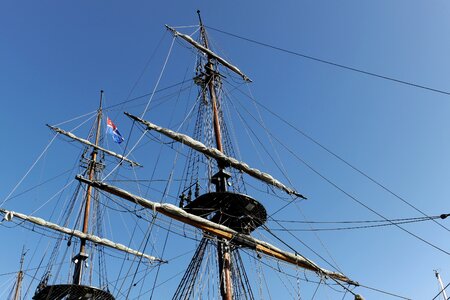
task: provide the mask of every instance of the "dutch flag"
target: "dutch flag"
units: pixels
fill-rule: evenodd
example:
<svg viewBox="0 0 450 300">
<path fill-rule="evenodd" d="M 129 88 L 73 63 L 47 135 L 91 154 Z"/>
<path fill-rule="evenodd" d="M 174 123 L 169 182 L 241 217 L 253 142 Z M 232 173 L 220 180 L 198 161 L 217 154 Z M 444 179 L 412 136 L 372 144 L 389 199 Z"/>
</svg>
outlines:
<svg viewBox="0 0 450 300">
<path fill-rule="evenodd" d="M 118 129 L 112 121 L 111 121 L 108 116 L 107 121 L 107 132 L 111 134 L 114 141 L 119 144 L 123 142 L 124 140 L 124 139 L 121 135 Z"/>
</svg>

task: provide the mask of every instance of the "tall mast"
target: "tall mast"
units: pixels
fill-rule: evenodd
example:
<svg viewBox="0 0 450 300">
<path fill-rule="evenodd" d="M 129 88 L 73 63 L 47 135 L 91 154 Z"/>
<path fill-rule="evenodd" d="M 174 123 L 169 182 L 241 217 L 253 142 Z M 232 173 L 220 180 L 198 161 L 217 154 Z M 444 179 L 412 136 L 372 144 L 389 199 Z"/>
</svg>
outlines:
<svg viewBox="0 0 450 300">
<path fill-rule="evenodd" d="M 17 280 L 15 290 L 13 299 L 16 300 L 20 300 L 21 284 L 22 286 L 23 276 L 23 266 L 24 258 L 26 253 L 24 248 L 23 247 L 20 264 L 20 269 L 17 276 Z"/>
<path fill-rule="evenodd" d="M 75 268 L 73 278 L 73 284 L 77 285 L 81 284 L 82 275 L 83 273 L 83 263 L 87 260 L 88 256 L 86 252 L 86 239 L 81 239 L 80 248 L 80 252 L 72 259 L 75 264 Z M 88 234 L 89 224 L 89 220 L 91 203 L 92 195 L 92 187 L 88 186 L 86 194 L 86 198 L 84 210 L 83 226 L 82 231 L 84 234 Z M 102 111 L 102 107 L 103 89 L 100 92 L 100 101 L 99 108 L 97 112 L 97 128 L 95 136 L 95 146 L 98 146 L 99 142 L 100 134 Z M 91 154 L 91 160 L 88 167 L 88 175 L 91 180 L 93 180 L 95 176 L 97 160 L 97 148 L 94 147 Z"/>
<path fill-rule="evenodd" d="M 231 250 L 227 241 L 223 239 L 218 242 L 218 259 L 220 282 L 220 288 L 222 299 L 227 300 L 232 300 L 231 267 Z M 218 150 L 223 153 L 221 128 L 219 120 L 219 116 L 215 86 L 216 84 L 216 75 L 214 62 L 212 56 L 208 55 L 205 67 L 207 85 L 213 112 L 213 122 L 216 145 Z M 226 179 L 230 176 L 224 171 L 224 167 L 223 163 L 218 161 L 218 166 L 219 172 L 213 176 L 212 181 L 216 186 L 216 192 L 225 192 L 227 189 Z M 209 50 L 209 44 L 205 29 L 203 25 L 199 10 L 197 11 L 199 19 L 201 38 L 205 48 Z"/>
<path fill-rule="evenodd" d="M 222 140 L 219 119 L 217 104 L 217 99 L 215 89 L 216 75 L 214 69 L 214 65 L 212 55 L 208 55 L 208 60 L 205 66 L 206 76 L 207 74 L 206 80 L 208 88 L 208 91 L 210 95 L 210 99 L 213 111 L 213 123 L 216 143 L 217 149 L 222 152 L 223 152 Z M 209 50 L 209 44 L 205 29 L 204 28 L 200 14 L 200 11 L 197 11 L 199 17 L 200 25 L 200 29 L 202 41 L 205 48 Z"/>
<path fill-rule="evenodd" d="M 448 298 L 445 290 L 443 284 L 442 280 L 440 276 L 440 275 L 436 269 L 435 271 L 435 275 L 439 283 L 441 289 L 440 291 L 442 294 L 444 300 L 447 300 Z"/>
</svg>

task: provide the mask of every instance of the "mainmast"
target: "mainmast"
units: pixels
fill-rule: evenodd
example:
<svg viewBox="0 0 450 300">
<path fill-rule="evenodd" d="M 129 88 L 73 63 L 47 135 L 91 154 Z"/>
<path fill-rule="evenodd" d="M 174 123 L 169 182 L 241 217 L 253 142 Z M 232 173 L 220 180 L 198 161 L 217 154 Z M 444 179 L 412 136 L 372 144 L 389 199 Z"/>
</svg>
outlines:
<svg viewBox="0 0 450 300">
<path fill-rule="evenodd" d="M 218 74 L 215 70 L 215 64 L 212 56 L 208 54 L 205 68 L 206 80 L 212 108 L 214 133 L 217 149 L 223 153 L 221 126 L 220 126 L 218 109 L 217 98 L 215 87 Z M 228 241 L 221 239 L 218 243 L 218 261 L 220 281 L 220 291 L 223 300 L 232 300 L 231 267 L 231 250 Z M 214 183 L 216 187 L 216 192 L 226 192 L 227 188 L 227 179 L 231 176 L 224 171 L 224 164 L 218 160 L 218 171 L 212 178 L 212 183 Z M 206 49 L 209 49 L 209 44 L 205 29 L 200 14 L 199 9 L 197 12 L 199 19 L 201 37 L 203 45 Z M 206 92 L 203 88 L 202 93 Z"/>
<path fill-rule="evenodd" d="M 214 130 L 216 142 L 217 149 L 221 152 L 223 152 L 221 132 L 218 113 L 217 104 L 217 100 L 215 88 L 216 78 L 215 65 L 214 65 L 212 56 L 208 55 L 207 63 L 205 66 L 206 75 L 206 80 L 210 97 L 213 113 Z M 209 49 L 209 44 L 205 29 L 202 22 L 199 9 L 197 12 L 199 17 L 200 27 L 201 36 L 203 44 L 206 49 Z"/>
<path fill-rule="evenodd" d="M 80 251 L 73 259 L 75 266 L 73 277 L 73 284 L 77 285 L 81 284 L 82 277 L 83 271 L 83 266 L 88 258 L 88 254 L 86 252 L 86 239 L 81 239 L 80 247 Z M 86 199 L 85 203 L 82 233 L 86 234 L 88 233 L 91 202 L 92 196 L 92 186 L 88 186 L 86 194 Z M 91 155 L 91 160 L 88 166 L 88 172 L 90 180 L 93 180 L 95 177 L 96 168 L 97 164 L 97 156 L 98 152 L 96 148 L 93 148 Z M 102 112 L 102 108 L 103 90 L 100 93 L 100 101 L 99 108 L 97 112 L 97 124 L 95 138 L 95 146 L 98 146 L 100 137 L 100 133 Z"/>
</svg>

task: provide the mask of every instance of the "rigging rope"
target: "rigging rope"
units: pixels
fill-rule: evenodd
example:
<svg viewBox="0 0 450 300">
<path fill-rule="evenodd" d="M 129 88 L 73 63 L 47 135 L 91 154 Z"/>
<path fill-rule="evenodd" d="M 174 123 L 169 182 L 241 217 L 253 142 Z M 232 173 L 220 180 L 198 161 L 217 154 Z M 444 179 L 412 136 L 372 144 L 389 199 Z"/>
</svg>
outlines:
<svg viewBox="0 0 450 300">
<path fill-rule="evenodd" d="M 348 224 L 369 223 L 383 223 L 387 221 L 383 220 L 379 219 L 380 220 L 368 220 L 346 221 L 308 221 L 286 220 L 276 220 L 277 222 L 284 223 L 291 223 L 312 224 Z M 450 214 L 443 214 L 434 216 L 426 217 L 419 217 L 405 218 L 389 219 L 392 221 L 401 221 L 422 220 L 436 219 L 438 218 L 442 219 L 446 219 Z"/>
<path fill-rule="evenodd" d="M 10 197 L 8 200 L 11 200 L 27 193 L 37 188 L 54 180 L 57 179 L 63 175 L 64 175 L 72 171 L 74 169 L 69 169 L 55 176 L 44 181 L 21 192 Z"/>
<path fill-rule="evenodd" d="M 272 147 L 272 149 L 275 153 L 277 157 L 278 161 L 280 165 L 279 169 L 281 170 L 284 175 L 285 175 L 286 179 L 291 186 L 293 186 L 293 184 L 288 175 L 287 176 L 287 171 L 282 161 L 278 151 L 276 149 L 274 145 L 273 140 L 269 134 L 268 133 L 267 127 L 262 117 L 261 112 L 255 102 L 256 101 L 253 101 L 254 106 L 257 112 L 259 120 L 259 123 L 262 127 L 263 128 Z M 249 85 L 247 83 L 248 92 L 252 100 L 253 99 L 254 100 L 254 97 L 252 93 Z"/>
<path fill-rule="evenodd" d="M 381 221 L 386 223 L 384 224 L 369 225 L 359 226 L 339 227 L 335 228 L 314 228 L 306 229 L 294 228 L 272 229 L 272 231 L 301 231 L 305 232 L 312 231 L 337 231 L 346 230 L 361 229 L 381 227 L 390 226 L 398 224 L 405 224 L 421 222 L 432 220 L 429 218 L 416 218 L 414 219 L 403 219 L 403 221 L 398 221 L 390 219 L 391 220 L 385 221 Z M 379 222 L 382 220 L 379 220 L 375 221 L 365 221 L 365 223 L 374 222 Z M 435 217 L 431 217 L 434 218 L 442 218 L 439 216 Z M 320 222 L 312 222 L 315 223 L 322 223 Z"/>
<path fill-rule="evenodd" d="M 384 219 L 388 222 L 394 225 L 403 231 L 434 248 L 439 251 L 444 253 L 450 256 L 450 252 L 447 251 L 437 246 L 430 242 L 395 223 L 390 221 L 385 217 L 359 200 L 354 196 L 353 196 L 344 190 L 336 184 L 313 168 L 311 165 L 302 159 L 294 152 L 292 150 L 282 143 L 276 138 L 275 138 L 291 155 L 301 162 L 312 171 L 324 180 L 351 199 L 363 207 L 367 209 L 378 216 Z"/>
<path fill-rule="evenodd" d="M 297 52 L 272 45 L 254 40 L 246 37 L 241 36 L 208 26 L 204 26 L 213 30 L 233 37 L 266 47 L 279 51 L 300 57 L 336 67 L 366 75 L 378 78 L 409 86 L 426 90 L 433 92 L 442 94 L 450 96 L 450 92 L 407 81 L 403 80 L 397 79 L 393 77 L 383 75 L 348 66 L 330 61 Z"/>
<path fill-rule="evenodd" d="M 172 42 L 171 44 L 167 55 L 163 66 L 157 81 L 155 85 L 154 89 L 142 114 L 141 117 L 142 118 L 144 117 L 146 113 L 156 91 L 161 79 L 165 69 L 171 53 L 175 40 L 176 37 L 173 37 Z"/>
<path fill-rule="evenodd" d="M 240 93 L 244 95 L 250 99 L 255 103 L 274 116 L 288 126 L 312 142 L 343 163 L 387 192 L 404 203 L 423 215 L 429 218 L 427 214 L 393 191 L 375 179 L 340 156 L 300 129 L 296 127 L 292 124 L 270 109 L 249 95 L 237 88 L 236 88 Z M 439 223 L 435 221 L 433 222 L 447 231 L 450 232 L 450 229 Z M 241 106 L 243 104 L 239 103 Z"/>
<path fill-rule="evenodd" d="M 331 263 L 322 256 L 301 240 L 291 232 L 287 231 L 291 236 L 303 245 L 313 253 L 316 255 L 326 263 L 332 268 L 340 272 L 339 268 Z M 262 228 L 290 249 L 295 253 L 308 261 L 310 260 L 299 254 L 295 249 L 280 238 L 271 231 L 273 230 L 269 229 L 266 225 L 263 225 Z M 283 228 L 284 228 L 281 224 L 277 224 Z M 267 217 L 270 218 L 270 217 L 271 216 Z"/>
<path fill-rule="evenodd" d="M 358 287 L 364 288 L 381 293 L 395 297 L 402 299 L 411 300 L 413 299 L 406 297 L 393 293 L 379 289 L 375 288 L 359 283 Z M 273 269 L 273 270 L 281 273 L 289 277 L 296 278 L 296 276 L 281 270 L 279 267 L 277 268 L 266 263 L 262 261 L 261 262 L 261 258 L 258 254 L 258 258 L 259 262 L 269 268 Z M 321 281 L 314 281 L 306 278 L 306 274 L 304 278 L 300 278 L 300 280 L 305 281 L 310 283 L 314 283 L 318 284 L 324 279 L 322 278 L 321 277 Z M 248 250 L 244 250 L 244 254 L 245 253 L 250 257 L 254 258 L 256 261 L 256 258 L 254 254 L 249 252 Z M 331 284 L 327 284 L 327 286 L 331 288 Z M 336 282 L 334 285 L 338 285 Z M 275 259 L 271 258 L 273 259 L 271 260 L 277 260 Z"/>
<path fill-rule="evenodd" d="M 174 44 L 175 38 L 174 36 L 167 55 L 163 66 L 161 71 L 157 82 L 145 108 L 142 114 L 143 117 L 147 111 L 156 91 L 165 69 L 171 53 Z M 145 130 L 141 136 L 135 144 L 129 151 L 127 155 L 122 155 L 126 158 L 132 154 L 132 153 L 138 145 L 143 137 L 145 136 L 146 130 Z M 105 176 L 104 180 L 112 174 L 120 165 L 120 163 L 118 163 L 114 169 L 108 174 Z M 125 149 L 124 152 L 125 154 Z"/>
<path fill-rule="evenodd" d="M 144 74 L 149 66 L 155 55 L 162 43 L 167 34 L 167 31 L 164 31 L 164 33 L 157 45 L 154 49 L 152 54 L 150 56 L 145 65 L 134 84 L 130 90 L 130 91 L 125 101 L 123 102 L 120 110 L 122 110 L 125 103 L 129 101 L 131 96 L 140 80 L 141 80 Z M 152 92 L 155 93 L 155 91 Z"/>
<path fill-rule="evenodd" d="M 0 205 L 0 207 L 3 207 L 6 202 L 8 201 L 11 196 L 25 179 L 34 167 L 42 157 L 47 151 L 54 141 L 59 134 L 56 134 L 47 145 L 42 152 L 35 161 L 25 174 L 12 190 L 2 202 Z"/>
<path fill-rule="evenodd" d="M 314 168 L 310 164 L 300 157 L 291 149 L 282 142 L 275 136 L 271 132 L 267 132 L 284 148 L 296 159 L 328 183 L 351 199 L 357 203 L 385 220 L 403 231 L 434 248 L 437 250 L 450 256 L 450 252 L 449 252 L 417 235 L 395 223 L 390 221 L 385 217 L 359 200 L 354 196 L 344 190 L 335 183 L 326 177 L 321 173 Z M 244 110 L 246 110 L 252 118 L 256 118 L 250 114 L 246 108 L 239 102 L 238 102 Z M 433 220 L 442 227 L 444 226 L 440 224 Z M 426 217 L 430 218 L 429 216 L 425 214 Z M 424 214 L 421 210 L 420 213 Z"/>
<path fill-rule="evenodd" d="M 446 290 L 448 286 L 449 288 L 450 284 L 449 282 L 436 296 L 431 299 L 432 300 L 434 300 Z"/>
<path fill-rule="evenodd" d="M 246 127 L 247 134 L 249 130 L 250 131 L 256 139 L 261 147 L 278 169 L 283 175 L 290 184 L 292 185 L 289 177 L 285 171 L 285 170 L 282 164 L 280 168 L 280 166 L 267 149 L 267 148 L 264 144 L 245 119 L 239 111 L 233 104 L 234 103 L 230 101 L 230 102 L 235 109 L 241 121 Z M 263 129 L 266 129 L 267 134 L 269 135 L 271 133 L 265 128 Z M 258 148 L 254 145 L 255 149 L 257 149 Z M 265 161 L 263 160 L 260 158 L 261 161 Z M 294 201 L 289 201 L 292 202 Z"/>
<path fill-rule="evenodd" d="M 161 204 L 167 198 L 171 186 L 174 172 L 178 159 L 178 155 L 177 153 L 173 162 L 171 171 L 170 172 L 168 180 L 166 183 L 165 188 L 163 194 L 161 198 Z M 172 220 L 170 220 L 169 229 L 167 231 L 161 255 L 162 257 L 165 253 L 167 244 L 170 232 L 170 230 L 172 226 Z M 158 266 L 156 275 L 153 283 L 153 287 L 151 292 L 150 299 L 152 299 L 155 288 L 160 270 L 160 266 Z M 152 221 L 154 225 L 158 214 L 154 211 Z M 155 173 L 155 168 L 152 174 L 152 179 Z"/>
<path fill-rule="evenodd" d="M 406 297 L 389 292 L 378 289 L 364 285 L 360 284 L 359 286 L 363 288 L 364 288 L 378 292 L 384 294 L 399 298 L 401 299 L 412 300 L 411 298 Z M 432 300 L 434 300 L 433 298 Z"/>
</svg>

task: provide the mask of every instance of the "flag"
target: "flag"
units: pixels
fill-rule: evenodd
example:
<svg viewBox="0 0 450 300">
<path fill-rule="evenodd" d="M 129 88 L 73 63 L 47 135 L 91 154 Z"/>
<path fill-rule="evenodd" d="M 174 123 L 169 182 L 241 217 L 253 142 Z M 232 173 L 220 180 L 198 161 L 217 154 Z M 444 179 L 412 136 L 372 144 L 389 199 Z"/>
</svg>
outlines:
<svg viewBox="0 0 450 300">
<path fill-rule="evenodd" d="M 107 119 L 107 132 L 111 134 L 114 141 L 119 144 L 123 142 L 124 140 L 124 139 L 121 135 L 118 129 L 112 121 L 108 118 Z"/>
</svg>

